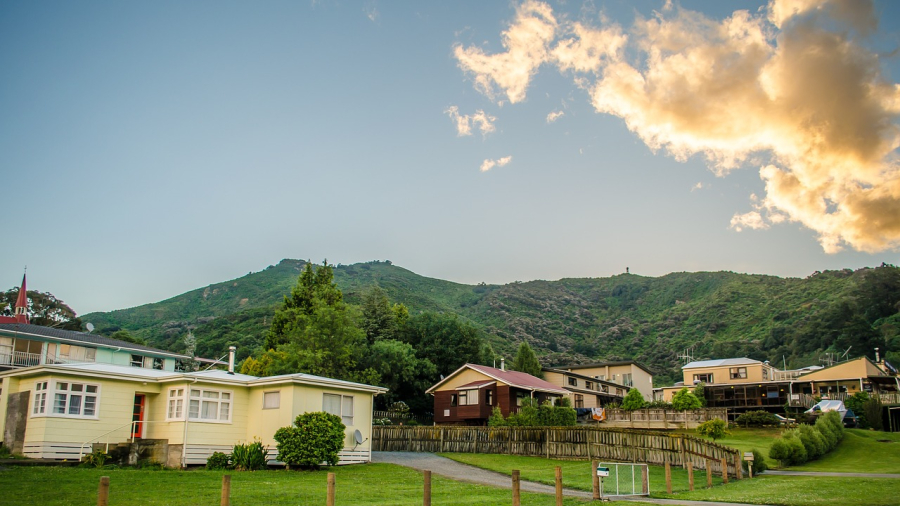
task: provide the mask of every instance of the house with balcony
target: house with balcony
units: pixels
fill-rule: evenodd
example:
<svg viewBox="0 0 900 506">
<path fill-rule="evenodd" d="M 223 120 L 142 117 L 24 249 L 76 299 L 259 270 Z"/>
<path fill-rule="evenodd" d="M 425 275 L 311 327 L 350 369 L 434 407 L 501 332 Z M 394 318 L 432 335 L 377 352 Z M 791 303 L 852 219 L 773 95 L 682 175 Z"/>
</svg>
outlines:
<svg viewBox="0 0 900 506">
<path fill-rule="evenodd" d="M 624 389 L 623 397 L 629 389 L 634 388 L 641 392 L 646 400 L 651 400 L 653 395 L 653 373 L 649 368 L 638 362 L 631 360 L 626 361 L 616 361 L 577 365 L 554 366 L 553 381 L 548 376 L 548 381 L 557 383 L 557 374 L 566 374 L 565 385 L 559 384 L 563 387 L 570 386 L 577 388 L 584 382 L 589 381 L 583 378 L 590 378 L 593 387 L 600 385 L 608 385 L 608 388 Z M 603 393 L 614 393 L 611 391 Z"/>
<path fill-rule="evenodd" d="M 566 390 L 573 408 L 593 408 L 602 407 L 615 402 L 621 402 L 629 390 L 626 386 L 576 372 L 555 368 L 544 368 L 542 372 L 546 381 Z"/>
<path fill-rule="evenodd" d="M 433 386 L 426 390 L 426 394 L 434 395 L 434 420 L 436 424 L 481 426 L 486 424 L 495 407 L 499 407 L 504 417 L 517 412 L 525 399 L 533 399 L 540 403 L 551 401 L 569 394 L 567 390 L 526 373 L 506 370 L 502 361 L 500 369 L 476 364 L 465 364 Z"/>
</svg>

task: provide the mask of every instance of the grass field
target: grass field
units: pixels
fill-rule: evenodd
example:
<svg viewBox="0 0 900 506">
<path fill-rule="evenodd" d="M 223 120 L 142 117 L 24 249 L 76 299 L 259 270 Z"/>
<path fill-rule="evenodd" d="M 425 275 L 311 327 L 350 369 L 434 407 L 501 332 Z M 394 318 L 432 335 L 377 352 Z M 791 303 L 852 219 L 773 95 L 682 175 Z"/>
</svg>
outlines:
<svg viewBox="0 0 900 506">
<path fill-rule="evenodd" d="M 205 471 L 147 471 L 124 469 L 103 469 L 44 467 L 11 467 L 0 470 L 0 504 L 7 506 L 67 506 L 96 504 L 99 477 L 110 476 L 109 506 L 190 506 L 219 504 L 223 472 Z M 325 503 L 327 472 L 336 472 L 336 503 L 342 506 L 387 505 L 407 506 L 422 505 L 423 480 L 421 473 L 403 467 L 386 464 L 369 464 L 325 469 L 313 472 L 283 471 L 232 472 L 231 505 L 236 506 L 279 506 L 320 505 Z M 432 505 L 511 506 L 511 491 L 455 481 L 432 476 Z M 522 493 L 522 505 L 547 506 L 555 505 L 555 498 L 551 495 Z M 582 505 L 587 501 L 566 498 L 564 505 L 569 506 Z"/>
<path fill-rule="evenodd" d="M 807 471 L 890 473 L 900 473 L 900 433 L 879 432 L 859 429 L 847 429 L 843 440 L 832 452 L 818 460 L 809 462 L 801 466 L 790 467 L 789 469 Z M 880 440 L 891 442 L 878 442 Z"/>
</svg>

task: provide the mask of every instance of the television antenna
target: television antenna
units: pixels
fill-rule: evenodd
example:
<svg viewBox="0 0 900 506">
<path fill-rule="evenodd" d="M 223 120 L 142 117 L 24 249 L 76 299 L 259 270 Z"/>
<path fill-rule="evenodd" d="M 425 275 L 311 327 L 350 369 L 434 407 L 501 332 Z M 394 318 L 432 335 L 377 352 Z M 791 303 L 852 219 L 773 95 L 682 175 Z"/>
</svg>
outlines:
<svg viewBox="0 0 900 506">
<path fill-rule="evenodd" d="M 683 365 L 687 364 L 694 361 L 694 357 L 693 352 L 694 348 L 698 345 L 694 344 L 683 351 L 681 355 L 677 355 L 677 358 L 681 360 Z"/>
</svg>

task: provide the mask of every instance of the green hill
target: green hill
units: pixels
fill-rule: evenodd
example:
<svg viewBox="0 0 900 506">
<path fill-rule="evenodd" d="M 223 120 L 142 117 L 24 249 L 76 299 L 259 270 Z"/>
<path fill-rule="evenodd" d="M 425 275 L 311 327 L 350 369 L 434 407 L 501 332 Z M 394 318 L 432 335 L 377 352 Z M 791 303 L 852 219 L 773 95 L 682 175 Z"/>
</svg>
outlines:
<svg viewBox="0 0 900 506">
<path fill-rule="evenodd" d="M 900 269 L 889 265 L 868 269 L 822 272 L 804 279 L 719 272 L 675 273 L 656 278 L 626 274 L 605 278 L 568 279 L 496 285 L 467 285 L 423 277 L 385 261 L 336 266 L 335 279 L 349 303 L 358 303 L 365 288 L 378 284 L 394 302 L 403 302 L 413 313 L 426 310 L 458 313 L 481 326 L 496 351 L 510 358 L 521 341 L 528 341 L 545 365 L 620 359 L 636 359 L 656 369 L 659 385 L 680 378 L 678 355 L 689 347 L 696 359 L 745 356 L 791 366 L 816 364 L 822 351 L 853 349 L 852 355 L 874 355 L 874 346 L 893 353 L 900 352 Z M 265 270 L 196 290 L 157 303 L 105 313 L 92 313 L 81 317 L 105 335 L 123 328 L 157 346 L 183 352 L 185 336 L 190 330 L 195 336 L 199 356 L 220 357 L 231 343 L 238 346 L 240 359 L 261 344 L 274 310 L 295 283 L 304 261 L 285 260 Z"/>
</svg>

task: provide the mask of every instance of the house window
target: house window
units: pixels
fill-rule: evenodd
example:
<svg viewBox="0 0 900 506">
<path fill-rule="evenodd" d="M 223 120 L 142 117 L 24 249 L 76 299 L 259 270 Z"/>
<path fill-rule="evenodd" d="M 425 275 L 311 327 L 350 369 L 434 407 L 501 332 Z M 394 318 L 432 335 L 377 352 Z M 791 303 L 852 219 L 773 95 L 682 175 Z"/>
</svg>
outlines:
<svg viewBox="0 0 900 506">
<path fill-rule="evenodd" d="M 713 373 L 706 373 L 704 374 L 694 374 L 693 377 L 694 383 L 702 382 L 709 384 L 713 383 Z"/>
<path fill-rule="evenodd" d="M 152 364 L 152 368 L 156 370 L 163 370 L 164 368 L 164 359 L 158 357 L 154 357 L 153 360 Z"/>
<path fill-rule="evenodd" d="M 517 407 L 521 407 L 523 402 L 523 399 L 525 399 L 525 394 L 520 392 L 516 393 L 516 405 Z"/>
<path fill-rule="evenodd" d="M 97 408 L 99 393 L 99 386 L 80 383 L 56 382 L 55 384 L 52 414 L 66 417 L 93 418 L 97 417 Z"/>
<path fill-rule="evenodd" d="M 622 374 L 622 383 L 624 386 L 631 387 L 633 386 L 633 381 L 632 377 L 633 377 L 632 373 L 628 373 L 626 374 Z"/>
<path fill-rule="evenodd" d="M 74 362 L 94 362 L 96 357 L 96 349 L 64 344 L 58 344 L 58 351 L 52 342 L 48 346 L 48 358 L 53 362 L 59 361 L 63 363 Z"/>
<path fill-rule="evenodd" d="M 740 367 L 738 368 L 730 368 L 729 371 L 730 375 L 730 379 L 747 379 L 747 371 L 746 367 Z"/>
<path fill-rule="evenodd" d="M 454 407 L 458 406 L 458 395 L 454 393 L 450 395 L 450 407 Z"/>
<path fill-rule="evenodd" d="M 574 394 L 574 407 L 577 408 L 584 408 L 584 399 L 583 395 L 578 394 Z"/>
<path fill-rule="evenodd" d="M 762 376 L 764 380 L 768 380 L 769 378 L 768 369 L 764 368 L 762 370 Z"/>
<path fill-rule="evenodd" d="M 48 382 L 44 382 L 39 382 L 35 384 L 35 390 L 33 406 L 33 414 L 46 414 L 46 403 L 48 386 Z"/>
<path fill-rule="evenodd" d="M 144 367 L 144 357 L 140 355 L 132 354 L 131 356 L 131 360 L 130 365 L 133 367 Z"/>
<path fill-rule="evenodd" d="M 264 392 L 263 397 L 263 409 L 276 409 L 280 408 L 280 391 L 274 391 L 272 392 Z"/>
<path fill-rule="evenodd" d="M 471 390 L 464 390 L 459 392 L 458 402 L 460 406 L 469 405 L 478 405 L 478 391 L 476 388 Z"/>
<path fill-rule="evenodd" d="M 568 385 L 570 386 L 577 387 L 577 379 L 573 377 L 568 377 Z"/>
<path fill-rule="evenodd" d="M 345 426 L 349 426 L 353 425 L 353 397 L 334 394 L 323 394 L 323 411 L 327 412 L 341 417 Z"/>
<path fill-rule="evenodd" d="M 170 420 L 179 420 L 183 419 L 184 397 L 185 388 L 173 388 L 168 390 L 167 419 Z"/>
<path fill-rule="evenodd" d="M 486 390 L 485 393 L 485 404 L 489 406 L 493 406 L 493 391 L 491 390 Z"/>
<path fill-rule="evenodd" d="M 222 391 L 206 389 L 191 389 L 188 410 L 188 415 L 190 420 L 221 422 L 231 422 L 231 417 L 232 393 L 228 391 Z"/>
<path fill-rule="evenodd" d="M 590 381 L 586 381 L 585 384 L 585 388 L 589 390 L 593 390 L 594 388 L 594 384 L 591 382 Z"/>
</svg>

